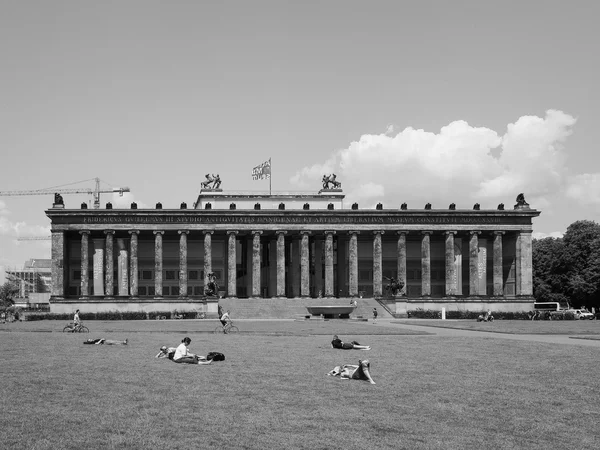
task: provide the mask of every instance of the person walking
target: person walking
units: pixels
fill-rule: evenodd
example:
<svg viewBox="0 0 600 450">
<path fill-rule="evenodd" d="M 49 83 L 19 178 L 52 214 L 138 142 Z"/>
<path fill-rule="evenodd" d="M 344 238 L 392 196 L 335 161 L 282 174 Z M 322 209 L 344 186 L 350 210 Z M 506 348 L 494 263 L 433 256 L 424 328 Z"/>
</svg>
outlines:
<svg viewBox="0 0 600 450">
<path fill-rule="evenodd" d="M 373 308 L 373 323 L 377 323 L 376 322 L 378 316 L 378 313 L 377 308 Z"/>
</svg>

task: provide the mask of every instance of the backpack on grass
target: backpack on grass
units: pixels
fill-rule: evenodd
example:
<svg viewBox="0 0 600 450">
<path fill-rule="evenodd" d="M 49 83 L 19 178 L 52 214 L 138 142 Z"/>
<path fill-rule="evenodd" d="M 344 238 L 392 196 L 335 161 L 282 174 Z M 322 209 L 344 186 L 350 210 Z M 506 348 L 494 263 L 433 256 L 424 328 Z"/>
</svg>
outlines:
<svg viewBox="0 0 600 450">
<path fill-rule="evenodd" d="M 219 361 L 223 361 L 226 359 L 225 358 L 224 354 L 217 352 L 209 352 L 206 357 L 207 360 Z"/>
</svg>

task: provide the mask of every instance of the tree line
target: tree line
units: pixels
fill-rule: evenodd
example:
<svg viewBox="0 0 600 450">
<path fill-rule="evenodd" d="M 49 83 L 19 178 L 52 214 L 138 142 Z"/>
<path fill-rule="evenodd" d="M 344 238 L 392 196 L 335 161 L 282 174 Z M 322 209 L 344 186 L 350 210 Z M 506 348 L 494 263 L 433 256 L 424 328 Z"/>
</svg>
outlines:
<svg viewBox="0 0 600 450">
<path fill-rule="evenodd" d="M 563 307 L 576 308 L 600 308 L 600 224 L 593 221 L 581 220 L 570 225 L 562 238 L 554 238 L 534 239 L 532 244 L 533 266 L 533 286 L 535 299 L 539 302 L 559 302 Z"/>
</svg>

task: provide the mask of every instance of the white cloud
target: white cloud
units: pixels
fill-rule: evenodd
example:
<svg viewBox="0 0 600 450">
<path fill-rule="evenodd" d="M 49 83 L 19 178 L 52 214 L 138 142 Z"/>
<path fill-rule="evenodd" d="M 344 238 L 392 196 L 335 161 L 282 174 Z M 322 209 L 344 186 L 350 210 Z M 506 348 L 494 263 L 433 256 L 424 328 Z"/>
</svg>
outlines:
<svg viewBox="0 0 600 450">
<path fill-rule="evenodd" d="M 452 201 L 460 208 L 471 208 L 477 201 L 484 208 L 495 208 L 501 201 L 507 204 L 521 192 L 526 194 L 527 201 L 531 204 L 531 199 L 543 199 L 563 186 L 566 178 L 564 142 L 571 133 L 576 119 L 560 111 L 548 110 L 544 118 L 526 115 L 508 126 L 503 136 L 488 128 L 471 126 L 463 120 L 454 121 L 436 133 L 409 127 L 393 135 L 364 135 L 344 149 L 333 152 L 325 162 L 301 169 L 291 178 L 291 182 L 299 186 L 314 186 L 316 179 L 320 180 L 323 174 L 335 172 L 348 194 L 347 200 L 360 199 L 375 202 L 382 201 L 386 207 L 397 207 L 406 200 L 410 207 L 421 207 L 429 201 L 444 209 Z M 382 189 L 372 189 L 375 184 Z"/>
<path fill-rule="evenodd" d="M 555 232 L 545 233 L 537 232 L 533 232 L 532 234 L 532 238 L 535 239 L 542 239 L 550 237 L 553 238 L 562 238 L 564 234 L 564 232 L 556 231 Z"/>
<path fill-rule="evenodd" d="M 142 202 L 135 200 L 134 195 L 130 192 L 125 192 L 121 195 L 118 193 L 113 193 L 111 201 L 113 208 L 118 209 L 130 209 L 132 202 L 136 202 L 138 206 L 138 209 L 146 209 L 149 207 Z"/>
<path fill-rule="evenodd" d="M 571 177 L 568 181 L 565 193 L 567 197 L 572 199 L 583 205 L 600 205 L 600 173 L 585 173 L 587 174 L 582 174 Z"/>
</svg>

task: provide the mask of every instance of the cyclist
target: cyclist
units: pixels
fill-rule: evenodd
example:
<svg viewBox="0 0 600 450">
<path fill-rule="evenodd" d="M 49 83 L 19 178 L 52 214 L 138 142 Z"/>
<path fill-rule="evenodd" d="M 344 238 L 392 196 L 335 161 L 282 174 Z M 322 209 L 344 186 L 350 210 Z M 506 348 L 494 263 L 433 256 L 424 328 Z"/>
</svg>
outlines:
<svg viewBox="0 0 600 450">
<path fill-rule="evenodd" d="M 74 315 L 73 320 L 72 332 L 74 332 L 81 326 L 81 322 L 79 314 L 79 309 L 77 309 Z"/>
<path fill-rule="evenodd" d="M 220 320 L 224 330 L 224 333 L 227 333 L 227 325 L 228 321 L 231 325 L 232 321 L 230 317 L 230 312 L 228 309 L 220 318 Z"/>
</svg>

